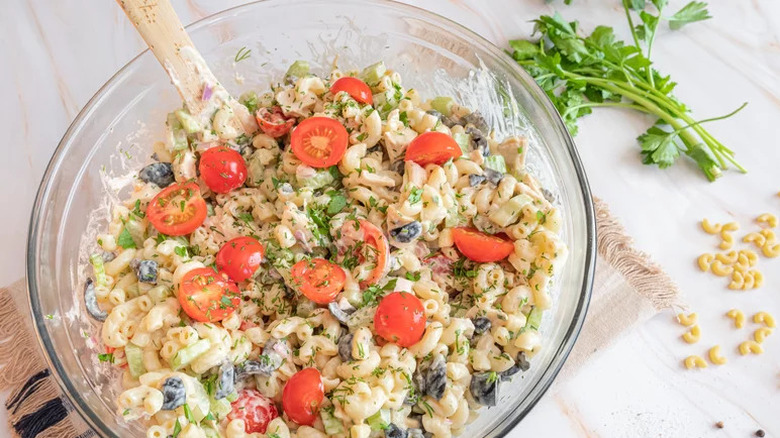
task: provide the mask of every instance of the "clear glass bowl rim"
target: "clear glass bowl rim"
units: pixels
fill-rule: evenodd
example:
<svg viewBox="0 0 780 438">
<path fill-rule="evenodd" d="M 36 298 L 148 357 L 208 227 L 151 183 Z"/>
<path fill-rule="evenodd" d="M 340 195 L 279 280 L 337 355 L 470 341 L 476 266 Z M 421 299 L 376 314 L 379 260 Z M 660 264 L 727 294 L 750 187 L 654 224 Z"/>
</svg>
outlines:
<svg viewBox="0 0 780 438">
<path fill-rule="evenodd" d="M 505 437 L 531 410 L 546 392 L 564 364 L 582 328 L 591 296 L 595 271 L 596 249 L 596 224 L 591 192 L 580 157 L 566 127 L 552 103 L 536 82 L 503 51 L 487 40 L 464 26 L 438 14 L 418 7 L 391 0 L 339 0 L 339 5 L 368 2 L 405 11 L 454 28 L 470 39 L 474 45 L 498 58 L 503 58 L 507 67 L 504 73 L 518 76 L 520 81 L 529 86 L 529 90 L 553 117 L 556 124 L 555 129 L 562 133 L 569 156 L 576 171 L 584 203 L 587 232 L 585 255 L 585 265 L 577 307 L 562 343 L 558 347 L 550 366 L 548 377 L 537 382 L 538 390 L 532 396 L 527 408 L 504 420 L 494 431 L 498 437 Z M 149 53 L 147 48 L 120 68 L 93 96 L 82 109 L 64 134 L 46 168 L 32 210 L 27 242 L 26 275 L 29 304 L 37 338 L 43 349 L 46 362 L 53 371 L 52 375 L 72 405 L 86 423 L 103 436 L 116 436 L 92 411 L 80 396 L 56 358 L 56 352 L 46 332 L 37 293 L 36 270 L 38 230 L 42 209 L 50 191 L 51 178 L 66 155 L 65 152 L 73 137 L 89 119 L 94 109 L 108 93 L 130 73 L 137 60 Z M 308 3 L 327 3 L 334 0 L 258 0 L 219 11 L 185 26 L 189 33 L 215 23 L 228 14 L 264 3 L 296 3 L 300 5 Z"/>
</svg>

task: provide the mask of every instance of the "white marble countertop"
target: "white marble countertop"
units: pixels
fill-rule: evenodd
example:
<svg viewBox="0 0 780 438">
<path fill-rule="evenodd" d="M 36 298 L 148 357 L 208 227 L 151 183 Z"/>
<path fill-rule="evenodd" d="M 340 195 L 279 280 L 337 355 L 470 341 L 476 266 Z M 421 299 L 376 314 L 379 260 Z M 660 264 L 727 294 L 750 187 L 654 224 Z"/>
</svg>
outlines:
<svg viewBox="0 0 780 438">
<path fill-rule="evenodd" d="M 697 271 L 693 259 L 703 251 L 714 251 L 714 238 L 701 233 L 696 222 L 705 216 L 718 221 L 737 219 L 746 228 L 760 212 L 780 213 L 780 175 L 780 4 L 775 0 L 711 0 L 712 20 L 674 32 L 663 30 L 654 47 L 656 66 L 680 83 L 676 94 L 702 118 L 726 113 L 746 100 L 751 105 L 734 119 L 710 125 L 713 134 L 737 151 L 739 160 L 751 171 L 747 176 L 729 171 L 718 183 L 708 184 L 693 167 L 681 164 L 664 171 L 641 165 L 635 138 L 651 121 L 622 111 L 603 110 L 585 119 L 576 140 L 595 194 L 605 200 L 635 238 L 637 246 L 653 255 L 680 286 L 693 310 L 698 311 L 704 338 L 693 347 L 680 341 L 681 327 L 671 322 L 671 313 L 657 316 L 600 353 L 556 393 L 549 393 L 510 436 L 534 433 L 544 436 L 675 437 L 750 437 L 761 427 L 771 436 L 780 436 L 780 334 L 767 339 L 765 355 L 740 357 L 734 349 L 756 326 L 734 332 L 723 314 L 734 306 L 750 314 L 765 309 L 780 318 L 780 261 L 760 261 L 767 282 L 761 290 L 735 293 L 724 288 L 723 281 Z M 8 0 L 0 17 L 0 104 L 4 136 L 0 166 L 0 198 L 9 210 L 0 216 L 0 238 L 5 248 L 0 271 L 1 286 L 23 276 L 25 235 L 35 191 L 53 149 L 78 111 L 112 74 L 145 47 L 114 2 L 69 0 Z M 569 19 L 579 18 L 586 31 L 598 24 L 610 24 L 626 36 L 626 24 L 618 0 L 574 0 L 572 6 L 533 0 L 416 0 L 410 2 L 458 21 L 503 47 L 508 39 L 530 35 L 530 20 L 557 7 Z M 721 344 L 730 361 L 726 366 L 688 372 L 681 367 L 681 359 L 690 354 L 702 354 L 713 344 Z M 175 0 L 173 4 L 187 23 L 242 1 Z M 5 412 L 0 411 L 0 436 L 7 434 Z M 672 10 L 683 6 L 682 0 L 672 0 Z M 715 430 L 715 422 L 724 421 L 725 429 Z"/>
</svg>

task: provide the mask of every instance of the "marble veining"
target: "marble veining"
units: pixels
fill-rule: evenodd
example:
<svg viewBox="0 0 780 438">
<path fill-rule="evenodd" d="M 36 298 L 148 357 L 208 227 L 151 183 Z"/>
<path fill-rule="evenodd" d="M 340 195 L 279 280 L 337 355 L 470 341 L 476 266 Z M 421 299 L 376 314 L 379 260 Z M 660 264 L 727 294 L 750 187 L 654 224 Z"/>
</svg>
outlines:
<svg viewBox="0 0 780 438">
<path fill-rule="evenodd" d="M 718 183 L 708 184 L 693 167 L 681 164 L 664 171 L 641 165 L 635 139 L 653 120 L 617 110 L 604 110 L 584 120 L 576 140 L 595 194 L 606 200 L 636 240 L 636 246 L 654 256 L 681 287 L 692 310 L 699 312 L 703 340 L 691 346 L 679 340 L 684 329 L 673 322 L 671 313 L 658 315 L 595 356 L 578 374 L 548 394 L 509 436 L 656 437 L 749 437 L 760 427 L 770 436 L 780 436 L 780 373 L 780 334 L 769 335 L 763 356 L 739 356 L 735 347 L 750 336 L 756 325 L 735 332 L 724 314 L 729 308 L 741 308 L 748 316 L 763 309 L 780 318 L 780 261 L 759 261 L 767 281 L 763 288 L 748 292 L 727 291 L 723 280 L 698 272 L 694 260 L 702 251 L 715 251 L 716 240 L 700 231 L 697 222 L 704 216 L 716 221 L 738 220 L 745 230 L 760 212 L 780 213 L 780 178 L 777 171 L 780 158 L 780 6 L 776 0 L 710 0 L 711 20 L 676 31 L 663 30 L 654 44 L 656 66 L 679 82 L 677 93 L 701 117 L 724 114 L 748 100 L 749 106 L 734 119 L 711 125 L 713 134 L 737 152 L 737 158 L 750 170 L 748 176 L 729 171 Z M 70 0 L 5 0 L 0 18 L 0 91 L 4 133 L 0 166 L 0 198 L 6 208 L 0 219 L 0 240 L 5 246 L 0 272 L 0 284 L 9 284 L 24 274 L 24 249 L 30 209 L 41 177 L 55 146 L 79 110 L 109 77 L 145 47 L 114 2 Z M 527 37 L 533 29 L 532 18 L 558 10 L 568 19 L 578 18 L 586 31 L 601 23 L 614 26 L 619 37 L 629 37 L 618 0 L 573 0 L 571 7 L 558 0 L 409 0 L 413 4 L 451 18 L 504 48 L 508 38 Z M 184 23 L 242 3 L 236 0 L 172 0 Z M 725 366 L 690 372 L 681 368 L 681 359 L 690 354 L 703 355 L 714 344 L 720 344 L 729 361 Z M 0 436 L 5 435 L 5 412 L 0 411 Z M 683 6 L 685 0 L 672 0 L 671 10 Z M 715 430 L 715 422 L 724 421 L 725 429 Z"/>
</svg>

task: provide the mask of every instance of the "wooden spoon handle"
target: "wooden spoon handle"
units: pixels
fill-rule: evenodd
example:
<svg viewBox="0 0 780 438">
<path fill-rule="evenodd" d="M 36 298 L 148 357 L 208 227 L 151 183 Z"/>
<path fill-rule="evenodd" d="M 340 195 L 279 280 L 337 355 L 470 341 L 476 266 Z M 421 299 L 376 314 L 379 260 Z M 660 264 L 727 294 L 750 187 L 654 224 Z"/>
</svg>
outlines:
<svg viewBox="0 0 780 438">
<path fill-rule="evenodd" d="M 231 108 L 233 115 L 228 123 L 236 132 L 250 134 L 258 129 L 254 118 L 245 107 L 233 98 L 218 81 L 193 43 L 168 0 L 116 0 L 119 4 L 169 76 L 173 84 L 177 89 L 190 114 L 200 121 L 202 126 L 210 126 L 211 120 L 217 110 L 225 106 Z"/>
<path fill-rule="evenodd" d="M 218 82 L 197 51 L 170 3 L 169 0 L 116 0 L 118 2 L 160 63 L 165 69 L 179 92 L 181 97 L 191 114 L 196 115 L 200 114 L 206 106 L 202 98 L 205 85 L 209 83 L 213 86 Z"/>
</svg>

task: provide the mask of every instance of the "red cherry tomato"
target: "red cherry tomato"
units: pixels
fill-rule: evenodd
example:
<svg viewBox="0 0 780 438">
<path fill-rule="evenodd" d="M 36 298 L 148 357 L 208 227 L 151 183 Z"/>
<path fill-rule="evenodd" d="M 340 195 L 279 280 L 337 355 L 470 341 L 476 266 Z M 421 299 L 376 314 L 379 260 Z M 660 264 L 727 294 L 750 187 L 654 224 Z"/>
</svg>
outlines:
<svg viewBox="0 0 780 438">
<path fill-rule="evenodd" d="M 189 234 L 202 225 L 207 215 L 207 205 L 200 192 L 198 185 L 193 182 L 179 184 L 172 184 L 157 194 L 150 202 L 146 210 L 146 216 L 157 231 L 166 235 L 177 236 Z"/>
<path fill-rule="evenodd" d="M 373 266 L 368 277 L 359 283 L 360 288 L 365 288 L 375 283 L 387 274 L 388 263 L 389 245 L 387 239 L 381 230 L 375 225 L 365 220 L 353 221 L 355 220 L 345 221 L 341 229 L 342 242 L 345 246 L 344 258 L 349 257 L 355 257 L 359 264 L 369 263 Z"/>
<path fill-rule="evenodd" d="M 302 121 L 293 131 L 291 135 L 291 148 L 296 157 L 309 166 L 316 168 L 325 168 L 337 164 L 346 152 L 348 141 L 348 134 L 345 127 L 338 120 L 326 117 L 312 117 Z"/>
<path fill-rule="evenodd" d="M 262 244 L 252 237 L 242 236 L 231 240 L 225 243 L 220 249 L 216 256 L 216 265 L 219 270 L 226 273 L 233 280 L 237 282 L 241 282 L 253 276 L 258 269 L 263 259 L 264 253 L 264 248 Z"/>
<path fill-rule="evenodd" d="M 242 156 L 236 151 L 225 146 L 217 146 L 209 149 L 201 153 L 199 168 L 201 177 L 209 188 L 216 193 L 227 193 L 243 185 L 246 179 L 248 174 L 245 162 Z"/>
<path fill-rule="evenodd" d="M 405 161 L 413 161 L 422 166 L 429 164 L 436 164 L 441 165 L 447 161 L 461 156 L 462 152 L 459 146 L 451 136 L 440 132 L 433 131 L 429 131 L 418 136 L 412 140 L 407 149 L 405 156 Z"/>
<path fill-rule="evenodd" d="M 232 314 L 237 308 L 240 303 L 240 294 L 237 285 L 224 273 L 218 273 L 207 267 L 192 270 L 186 273 L 182 279 L 179 288 L 178 298 L 183 310 L 192 319 L 201 322 L 214 322 L 219 321 Z"/>
<path fill-rule="evenodd" d="M 329 91 L 334 95 L 340 92 L 347 92 L 355 101 L 365 104 L 373 104 L 373 98 L 371 90 L 367 84 L 358 78 L 352 77 L 342 77 L 334 82 Z"/>
<path fill-rule="evenodd" d="M 317 418 L 319 407 L 324 398 L 324 389 L 320 374 L 318 370 L 314 368 L 305 368 L 295 374 L 287 381 L 282 394 L 282 404 L 283 410 L 288 416 L 292 420 L 298 424 L 311 426 Z"/>
<path fill-rule="evenodd" d="M 231 403 L 232 410 L 227 417 L 231 421 L 237 419 L 244 420 L 245 433 L 265 433 L 270 422 L 279 415 L 273 401 L 254 389 L 243 389 L 238 394 L 237 400 Z"/>
<path fill-rule="evenodd" d="M 286 134 L 293 126 L 295 122 L 295 118 L 290 118 L 286 117 L 279 106 L 275 106 L 271 108 L 260 108 L 255 115 L 256 120 L 261 130 L 267 135 L 274 138 L 278 138 Z"/>
<path fill-rule="evenodd" d="M 415 295 L 405 292 L 394 292 L 382 298 L 375 313 L 374 322 L 375 332 L 387 341 L 395 343 L 402 347 L 409 347 L 420 341 L 425 330 L 426 319 L 423 304 Z"/>
<path fill-rule="evenodd" d="M 334 300 L 343 288 L 346 281 L 346 275 L 343 269 L 337 265 L 321 258 L 314 258 L 310 260 L 302 260 L 298 262 L 293 266 L 292 271 L 293 280 L 298 286 L 301 292 L 309 299 L 319 304 L 327 304 Z"/>
<path fill-rule="evenodd" d="M 454 228 L 452 231 L 452 237 L 455 244 L 459 251 L 470 260 L 482 263 L 499 261 L 509 256 L 514 251 L 514 244 L 510 241 L 497 236 L 488 235 L 472 228 Z"/>
</svg>

